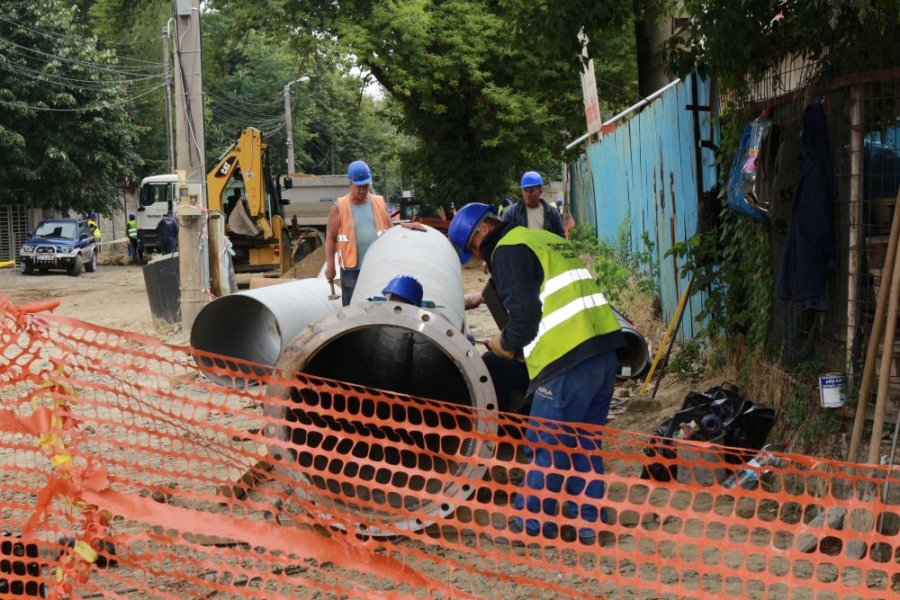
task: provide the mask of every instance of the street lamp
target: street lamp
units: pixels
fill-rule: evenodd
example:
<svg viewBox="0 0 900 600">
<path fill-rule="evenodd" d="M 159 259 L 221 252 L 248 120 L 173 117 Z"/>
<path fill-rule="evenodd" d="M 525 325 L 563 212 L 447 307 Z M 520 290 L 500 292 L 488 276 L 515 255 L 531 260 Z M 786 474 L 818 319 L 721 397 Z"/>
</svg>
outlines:
<svg viewBox="0 0 900 600">
<path fill-rule="evenodd" d="M 287 164 L 288 174 L 295 173 L 294 156 L 294 150 L 292 124 L 291 103 L 290 86 L 296 83 L 302 83 L 310 80 L 309 76 L 305 75 L 285 85 L 283 89 L 284 99 L 286 128 L 287 132 Z"/>
</svg>

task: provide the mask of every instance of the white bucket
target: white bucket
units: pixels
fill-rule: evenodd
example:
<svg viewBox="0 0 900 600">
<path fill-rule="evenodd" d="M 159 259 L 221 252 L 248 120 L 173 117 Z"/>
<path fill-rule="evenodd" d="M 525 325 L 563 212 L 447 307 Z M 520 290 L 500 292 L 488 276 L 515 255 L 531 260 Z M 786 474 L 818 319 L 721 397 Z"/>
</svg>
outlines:
<svg viewBox="0 0 900 600">
<path fill-rule="evenodd" d="M 820 400 L 821 406 L 825 408 L 838 408 L 844 406 L 845 402 L 845 378 L 843 373 L 830 373 L 819 376 Z"/>
</svg>

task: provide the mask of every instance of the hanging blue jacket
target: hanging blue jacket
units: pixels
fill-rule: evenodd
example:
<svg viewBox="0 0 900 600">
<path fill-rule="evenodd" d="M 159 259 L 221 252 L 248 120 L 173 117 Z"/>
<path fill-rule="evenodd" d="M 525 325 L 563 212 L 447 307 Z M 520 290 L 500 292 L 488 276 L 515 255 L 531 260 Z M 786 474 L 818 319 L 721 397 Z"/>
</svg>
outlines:
<svg viewBox="0 0 900 600">
<path fill-rule="evenodd" d="M 803 127 L 798 150 L 797 167 L 798 180 L 782 265 L 776 286 L 776 296 L 791 302 L 800 303 L 807 309 L 824 310 L 826 306 L 826 285 L 828 272 L 836 267 L 835 235 L 833 222 L 835 195 L 834 173 L 825 113 L 821 104 L 815 103 L 805 109 Z"/>
</svg>

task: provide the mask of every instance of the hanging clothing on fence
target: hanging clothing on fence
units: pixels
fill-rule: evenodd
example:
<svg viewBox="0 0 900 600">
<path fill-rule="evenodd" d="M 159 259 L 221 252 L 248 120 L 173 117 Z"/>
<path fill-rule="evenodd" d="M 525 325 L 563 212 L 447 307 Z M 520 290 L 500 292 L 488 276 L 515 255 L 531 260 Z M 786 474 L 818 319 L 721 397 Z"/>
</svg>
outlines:
<svg viewBox="0 0 900 600">
<path fill-rule="evenodd" d="M 826 309 L 826 286 L 828 272 L 836 267 L 835 237 L 833 220 L 835 193 L 833 164 L 827 130 L 827 122 L 823 106 L 817 103 L 806 106 L 804 114 L 803 129 L 800 139 L 797 161 L 797 185 L 782 266 L 776 286 L 776 296 L 785 300 L 802 304 L 807 309 L 822 310 Z"/>
</svg>

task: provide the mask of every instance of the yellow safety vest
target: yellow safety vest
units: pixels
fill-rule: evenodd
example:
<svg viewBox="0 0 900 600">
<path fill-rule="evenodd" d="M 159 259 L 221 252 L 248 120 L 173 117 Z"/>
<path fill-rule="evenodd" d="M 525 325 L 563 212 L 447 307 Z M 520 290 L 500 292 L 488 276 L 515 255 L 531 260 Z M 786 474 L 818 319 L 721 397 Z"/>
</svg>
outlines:
<svg viewBox="0 0 900 600">
<path fill-rule="evenodd" d="M 88 219 L 87 223 L 92 232 L 96 242 L 99 243 L 101 240 L 101 232 L 98 225 L 92 219 Z M 92 224 L 94 226 L 91 228 Z"/>
<path fill-rule="evenodd" d="M 534 379 L 546 367 L 589 339 L 618 331 L 622 328 L 593 276 L 580 259 L 572 243 L 547 230 L 535 230 L 516 226 L 503 236 L 495 248 L 516 245 L 525 245 L 535 253 L 543 269 L 544 279 L 540 287 L 540 299 L 542 303 L 542 314 L 537 336 L 522 350 L 530 378 Z"/>
</svg>

